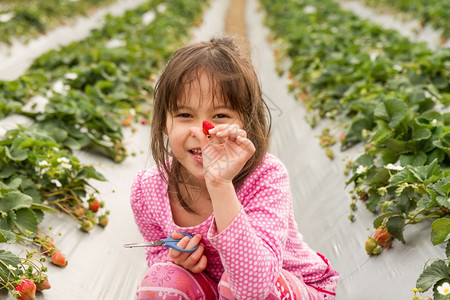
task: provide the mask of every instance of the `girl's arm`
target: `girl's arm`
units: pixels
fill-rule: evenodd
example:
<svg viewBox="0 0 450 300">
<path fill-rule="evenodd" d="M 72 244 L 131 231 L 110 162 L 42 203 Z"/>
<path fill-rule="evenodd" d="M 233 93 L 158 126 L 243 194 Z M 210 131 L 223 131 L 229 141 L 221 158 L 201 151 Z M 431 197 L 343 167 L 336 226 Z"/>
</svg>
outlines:
<svg viewBox="0 0 450 300">
<path fill-rule="evenodd" d="M 137 226 L 143 238 L 144 242 L 158 240 L 167 237 L 160 227 L 156 222 L 151 210 L 149 200 L 145 196 L 143 192 L 143 187 L 150 176 L 154 174 L 146 174 L 147 170 L 142 170 L 137 173 L 134 179 L 131 190 L 131 198 L 130 203 Z M 146 247 L 146 256 L 148 267 L 159 261 L 169 260 L 169 249 L 165 247 Z"/>
<path fill-rule="evenodd" d="M 256 171 L 262 171 L 255 180 L 247 181 L 252 188 L 243 186 L 243 206 L 225 229 L 219 230 L 218 218 L 224 218 L 228 215 L 226 207 L 223 212 L 215 210 L 216 223 L 209 229 L 208 238 L 220 254 L 223 265 L 229 280 L 230 288 L 238 299 L 262 299 L 267 297 L 279 275 L 282 265 L 284 248 L 288 235 L 288 224 L 291 202 L 288 177 L 283 165 L 264 166 Z M 217 201 L 232 202 L 237 198 L 236 193 L 230 198 L 226 198 L 226 193 L 216 195 Z"/>
</svg>

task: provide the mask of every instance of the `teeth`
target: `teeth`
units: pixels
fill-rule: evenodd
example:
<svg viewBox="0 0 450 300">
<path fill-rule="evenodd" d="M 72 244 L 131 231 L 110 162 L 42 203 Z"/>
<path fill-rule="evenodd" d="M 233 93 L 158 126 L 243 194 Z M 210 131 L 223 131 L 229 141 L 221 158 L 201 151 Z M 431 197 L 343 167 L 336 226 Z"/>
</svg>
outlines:
<svg viewBox="0 0 450 300">
<path fill-rule="evenodd" d="M 200 150 L 190 150 L 192 154 L 194 154 L 196 156 L 201 157 L 202 153 L 202 151 Z"/>
</svg>

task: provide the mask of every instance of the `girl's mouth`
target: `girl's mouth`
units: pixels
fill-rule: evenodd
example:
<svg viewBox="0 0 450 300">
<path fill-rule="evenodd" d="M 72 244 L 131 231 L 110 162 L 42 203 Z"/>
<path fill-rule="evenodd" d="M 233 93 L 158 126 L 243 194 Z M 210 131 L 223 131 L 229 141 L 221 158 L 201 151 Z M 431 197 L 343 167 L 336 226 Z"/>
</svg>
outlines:
<svg viewBox="0 0 450 300">
<path fill-rule="evenodd" d="M 201 159 L 202 157 L 202 151 L 199 149 L 190 149 L 192 150 L 188 150 L 192 155 L 196 157 Z"/>
<path fill-rule="evenodd" d="M 203 163 L 202 157 L 202 153 L 201 149 L 197 148 L 199 149 L 191 149 L 187 151 L 192 155 L 192 156 L 194 160 L 195 161 L 199 164 L 202 165 Z"/>
</svg>

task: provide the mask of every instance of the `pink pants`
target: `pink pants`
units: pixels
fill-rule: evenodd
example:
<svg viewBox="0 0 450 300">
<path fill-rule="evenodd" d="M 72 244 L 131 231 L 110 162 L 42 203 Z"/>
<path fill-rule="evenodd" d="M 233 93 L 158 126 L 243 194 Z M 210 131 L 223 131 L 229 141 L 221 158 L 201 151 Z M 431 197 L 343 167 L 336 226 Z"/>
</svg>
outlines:
<svg viewBox="0 0 450 300">
<path fill-rule="evenodd" d="M 160 262 L 151 266 L 137 288 L 137 300 L 152 299 L 165 299 L 169 300 L 182 299 L 200 299 L 204 300 L 215 299 L 235 299 L 231 290 L 230 290 L 227 277 L 225 272 L 218 284 L 205 273 L 194 274 L 183 268 L 171 262 Z M 267 299 L 309 299 L 323 299 L 320 292 L 309 286 L 287 271 L 283 270 L 275 284 L 274 289 Z"/>
</svg>

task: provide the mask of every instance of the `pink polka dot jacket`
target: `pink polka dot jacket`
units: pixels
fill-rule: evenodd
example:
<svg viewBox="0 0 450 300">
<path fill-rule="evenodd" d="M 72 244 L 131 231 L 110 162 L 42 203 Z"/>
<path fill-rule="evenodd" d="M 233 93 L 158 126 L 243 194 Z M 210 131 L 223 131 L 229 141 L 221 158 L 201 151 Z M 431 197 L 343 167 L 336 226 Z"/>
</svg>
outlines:
<svg viewBox="0 0 450 300">
<path fill-rule="evenodd" d="M 175 232 L 184 232 L 192 235 L 201 234 L 208 262 L 205 272 L 218 282 L 222 275 L 226 271 L 231 288 L 238 298 L 262 299 L 269 294 L 282 268 L 290 272 L 323 295 L 325 299 L 334 299 L 339 274 L 330 265 L 324 256 L 312 250 L 303 240 L 294 217 L 287 170 L 280 160 L 272 154 L 266 154 L 264 160 L 246 179 L 237 191 L 237 195 L 242 205 L 241 211 L 223 232 L 217 233 L 214 220 L 214 213 L 201 224 L 191 227 L 179 227 L 174 223 L 169 202 L 167 183 L 161 178 L 156 167 L 139 171 L 134 180 L 131 192 L 131 205 L 137 226 L 145 242 L 165 238 Z M 168 254 L 170 248 L 160 247 L 146 247 L 147 262 L 149 266 L 157 262 L 171 260 Z"/>
</svg>

